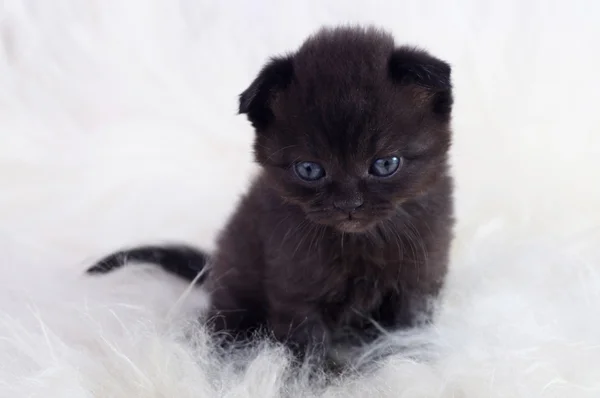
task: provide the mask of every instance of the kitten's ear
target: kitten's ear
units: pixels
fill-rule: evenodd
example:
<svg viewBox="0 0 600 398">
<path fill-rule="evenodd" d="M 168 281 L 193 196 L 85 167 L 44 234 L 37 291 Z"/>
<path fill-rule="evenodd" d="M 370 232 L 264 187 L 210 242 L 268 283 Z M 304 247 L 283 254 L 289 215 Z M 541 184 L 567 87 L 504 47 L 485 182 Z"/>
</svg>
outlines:
<svg viewBox="0 0 600 398">
<path fill-rule="evenodd" d="M 292 80 L 293 76 L 293 68 L 292 57 L 273 57 L 261 70 L 256 78 L 244 92 L 239 95 L 239 114 L 246 114 L 249 120 L 255 129 L 265 129 L 271 121 L 273 116 L 271 108 L 273 98 L 276 93 L 286 88 Z"/>
<path fill-rule="evenodd" d="M 417 92 L 419 100 L 427 100 L 431 105 L 434 113 L 444 116 L 448 116 L 452 109 L 453 100 L 451 78 L 451 66 L 447 63 L 430 55 L 426 51 L 415 48 L 407 47 L 398 47 L 391 55 L 389 61 L 389 72 L 392 79 L 399 84 L 404 85 L 413 85 L 418 88 Z"/>
</svg>

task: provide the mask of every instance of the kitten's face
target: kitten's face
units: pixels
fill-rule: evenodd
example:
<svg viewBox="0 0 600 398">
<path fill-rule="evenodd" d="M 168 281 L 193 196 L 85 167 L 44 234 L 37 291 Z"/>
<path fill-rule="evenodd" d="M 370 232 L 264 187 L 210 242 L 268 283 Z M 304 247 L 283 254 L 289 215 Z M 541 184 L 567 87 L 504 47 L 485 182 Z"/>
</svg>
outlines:
<svg viewBox="0 0 600 398">
<path fill-rule="evenodd" d="M 257 140 L 256 150 L 258 157 L 271 181 L 285 199 L 299 205 L 304 211 L 308 219 L 319 224 L 331 226 L 341 231 L 354 233 L 365 232 L 395 215 L 402 203 L 427 191 L 446 170 L 446 154 L 449 143 L 448 134 L 439 123 L 422 117 L 421 113 L 413 110 L 403 113 L 394 110 L 403 106 L 403 96 L 391 94 L 386 103 L 395 105 L 374 109 L 383 102 L 368 96 L 388 95 L 383 90 L 375 93 L 362 93 L 362 99 L 374 103 L 371 110 L 358 111 L 353 104 L 342 104 L 336 100 L 324 108 L 314 107 L 297 113 L 290 119 L 282 113 L 277 121 L 273 123 L 271 134 L 266 134 Z M 294 109 L 298 103 L 292 101 Z"/>
<path fill-rule="evenodd" d="M 432 187 L 440 176 L 446 173 L 446 156 L 450 143 L 449 118 L 451 98 L 447 65 L 421 52 L 395 48 L 389 37 L 373 31 L 362 32 L 337 30 L 309 40 L 294 56 L 273 61 L 265 67 L 253 84 L 242 96 L 240 110 L 247 114 L 257 131 L 255 149 L 257 161 L 264 167 L 267 176 L 284 199 L 300 206 L 309 220 L 319 224 L 331 226 L 341 231 L 356 233 L 365 232 L 393 216 L 403 202 L 422 194 Z"/>
<path fill-rule="evenodd" d="M 300 205 L 309 220 L 319 224 L 331 226 L 343 232 L 363 232 L 393 216 L 402 202 L 417 194 L 419 181 L 415 180 L 413 160 L 404 157 L 400 151 L 385 151 L 370 156 L 352 157 L 348 160 L 335 157 L 324 158 L 316 157 L 306 151 L 304 155 L 295 156 L 295 154 L 304 152 L 299 150 L 289 157 L 296 160 L 281 166 L 268 167 L 267 171 L 285 199 Z"/>
</svg>

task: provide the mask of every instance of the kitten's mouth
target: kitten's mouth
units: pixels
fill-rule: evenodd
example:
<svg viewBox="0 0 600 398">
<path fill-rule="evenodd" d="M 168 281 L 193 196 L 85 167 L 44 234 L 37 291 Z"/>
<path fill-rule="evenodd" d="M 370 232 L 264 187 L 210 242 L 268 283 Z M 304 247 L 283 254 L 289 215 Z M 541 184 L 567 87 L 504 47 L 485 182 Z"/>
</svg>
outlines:
<svg viewBox="0 0 600 398">
<path fill-rule="evenodd" d="M 337 224 L 336 227 L 339 231 L 350 233 L 358 233 L 363 232 L 368 229 L 369 224 L 356 220 L 348 219 Z"/>
<path fill-rule="evenodd" d="M 323 225 L 327 225 L 345 233 L 361 233 L 365 232 L 371 228 L 376 224 L 376 220 L 372 218 L 361 216 L 355 213 L 340 213 L 332 214 L 328 211 L 317 211 L 308 214 L 313 221 Z"/>
<path fill-rule="evenodd" d="M 337 223 L 335 226 L 338 230 L 348 233 L 357 233 L 364 232 L 372 226 L 372 223 L 364 219 L 360 219 L 351 213 L 349 213 L 347 217 L 343 220 Z"/>
</svg>

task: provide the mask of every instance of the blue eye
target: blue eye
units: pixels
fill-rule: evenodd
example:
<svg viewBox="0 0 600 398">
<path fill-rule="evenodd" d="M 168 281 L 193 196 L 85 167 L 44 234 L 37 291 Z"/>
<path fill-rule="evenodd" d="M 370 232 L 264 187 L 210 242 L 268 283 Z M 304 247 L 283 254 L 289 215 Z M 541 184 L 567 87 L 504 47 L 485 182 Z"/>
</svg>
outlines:
<svg viewBox="0 0 600 398">
<path fill-rule="evenodd" d="M 295 171 L 298 176 L 302 179 L 306 181 L 315 181 L 320 179 L 325 176 L 325 171 L 322 166 L 316 163 L 312 162 L 299 162 L 294 165 Z"/>
<path fill-rule="evenodd" d="M 399 169 L 402 162 L 401 158 L 394 156 L 391 157 L 381 158 L 374 161 L 369 171 L 373 175 L 379 177 L 387 177 L 393 174 Z"/>
</svg>

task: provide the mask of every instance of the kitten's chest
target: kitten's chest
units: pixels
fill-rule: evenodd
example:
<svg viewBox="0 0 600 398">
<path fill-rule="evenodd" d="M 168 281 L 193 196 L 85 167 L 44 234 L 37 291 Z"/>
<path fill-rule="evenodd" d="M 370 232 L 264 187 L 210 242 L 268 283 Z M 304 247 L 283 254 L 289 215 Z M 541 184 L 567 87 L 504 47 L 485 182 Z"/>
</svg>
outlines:
<svg viewBox="0 0 600 398">
<path fill-rule="evenodd" d="M 353 308 L 361 311 L 376 307 L 381 301 L 382 297 L 397 288 L 398 276 L 402 254 L 395 243 L 392 249 L 389 243 L 348 235 L 340 236 L 339 233 L 299 222 L 297 227 L 290 228 L 288 222 L 274 222 L 275 227 L 265 232 L 269 280 L 275 285 L 284 286 L 288 295 L 298 300 L 310 302 L 330 308 Z"/>
<path fill-rule="evenodd" d="M 357 313 L 364 313 L 377 309 L 384 297 L 397 290 L 399 265 L 399 259 L 393 255 L 384 247 L 375 245 L 349 241 L 338 247 L 330 247 L 328 252 L 322 253 L 321 270 L 317 275 L 322 279 L 319 283 L 330 288 L 322 291 L 322 303 L 327 307 L 341 311 L 345 310 Z"/>
</svg>

